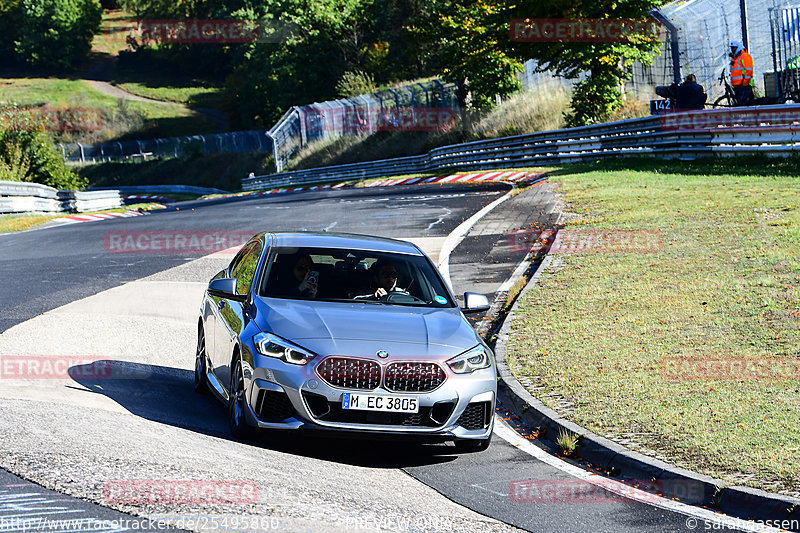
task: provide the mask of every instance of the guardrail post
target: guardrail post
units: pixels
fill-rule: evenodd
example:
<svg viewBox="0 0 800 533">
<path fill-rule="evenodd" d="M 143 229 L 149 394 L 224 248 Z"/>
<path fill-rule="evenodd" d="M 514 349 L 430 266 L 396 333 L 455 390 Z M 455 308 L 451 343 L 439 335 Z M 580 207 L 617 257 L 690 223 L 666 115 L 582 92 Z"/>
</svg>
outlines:
<svg viewBox="0 0 800 533">
<path fill-rule="evenodd" d="M 426 107 L 428 108 L 432 107 L 430 105 L 430 101 L 428 89 L 424 84 L 420 83 L 417 84 L 424 90 L 426 102 Z"/>
<path fill-rule="evenodd" d="M 415 97 L 414 93 L 409 86 L 405 86 L 406 90 L 410 93 L 411 99 L 412 124 L 416 124 L 415 103 Z"/>
<path fill-rule="evenodd" d="M 439 80 L 435 79 L 433 81 L 437 86 L 438 84 L 440 95 L 441 100 L 441 104 L 444 108 L 446 105 L 445 100 L 444 87 L 444 86 Z"/>
<path fill-rule="evenodd" d="M 283 167 L 279 159 L 278 146 L 275 138 L 271 132 L 267 131 L 266 134 L 271 140 L 273 147 L 273 154 L 274 164 L 276 169 L 276 173 L 280 173 L 283 169 Z"/>
</svg>

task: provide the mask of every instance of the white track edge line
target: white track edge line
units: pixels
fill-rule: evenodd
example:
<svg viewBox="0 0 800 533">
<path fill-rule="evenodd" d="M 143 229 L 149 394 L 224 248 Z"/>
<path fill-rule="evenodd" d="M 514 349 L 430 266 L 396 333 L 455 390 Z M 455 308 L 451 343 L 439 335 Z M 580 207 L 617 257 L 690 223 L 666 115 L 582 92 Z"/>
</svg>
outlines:
<svg viewBox="0 0 800 533">
<path fill-rule="evenodd" d="M 505 422 L 495 416 L 494 434 L 533 457 L 546 464 L 579 479 L 600 487 L 623 498 L 654 506 L 708 522 L 742 531 L 758 533 L 778 533 L 783 530 L 755 522 L 736 518 L 652 494 L 615 480 L 601 476 L 565 462 L 536 446 L 520 435 Z M 705 524 L 697 524 L 695 529 L 701 530 L 706 529 Z"/>
<path fill-rule="evenodd" d="M 516 186 L 512 184 L 512 188 L 506 194 L 487 205 L 455 228 L 447 237 L 440 250 L 438 268 L 440 272 L 452 290 L 452 282 L 450 277 L 449 264 L 449 258 L 451 253 L 466 236 L 472 227 L 482 218 L 496 207 L 511 197 L 512 193 Z"/>
</svg>

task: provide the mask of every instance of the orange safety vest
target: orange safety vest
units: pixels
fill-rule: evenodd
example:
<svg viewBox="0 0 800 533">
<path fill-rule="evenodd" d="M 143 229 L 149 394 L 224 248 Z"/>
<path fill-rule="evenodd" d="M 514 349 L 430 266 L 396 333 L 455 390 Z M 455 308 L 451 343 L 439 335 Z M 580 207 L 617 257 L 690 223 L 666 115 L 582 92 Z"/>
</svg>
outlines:
<svg viewBox="0 0 800 533">
<path fill-rule="evenodd" d="M 730 69 L 731 84 L 734 86 L 749 86 L 753 77 L 753 60 L 751 55 L 745 49 L 731 60 Z"/>
</svg>

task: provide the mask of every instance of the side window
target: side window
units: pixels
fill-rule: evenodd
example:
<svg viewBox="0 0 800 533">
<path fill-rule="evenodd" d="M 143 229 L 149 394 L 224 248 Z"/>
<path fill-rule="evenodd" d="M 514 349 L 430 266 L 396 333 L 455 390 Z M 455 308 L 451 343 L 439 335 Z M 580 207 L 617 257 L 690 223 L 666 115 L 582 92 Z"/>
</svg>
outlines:
<svg viewBox="0 0 800 533">
<path fill-rule="evenodd" d="M 231 277 L 236 279 L 236 288 L 238 294 L 247 294 L 253 281 L 256 269 L 262 250 L 262 245 L 260 241 L 254 241 L 249 244 L 241 251 L 241 255 L 238 261 L 236 262 L 231 271 Z"/>
</svg>

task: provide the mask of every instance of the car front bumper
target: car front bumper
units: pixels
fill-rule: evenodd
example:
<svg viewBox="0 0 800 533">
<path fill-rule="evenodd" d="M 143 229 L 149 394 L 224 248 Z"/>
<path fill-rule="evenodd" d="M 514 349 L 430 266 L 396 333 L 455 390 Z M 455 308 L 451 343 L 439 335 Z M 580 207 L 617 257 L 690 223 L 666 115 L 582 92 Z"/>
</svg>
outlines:
<svg viewBox="0 0 800 533">
<path fill-rule="evenodd" d="M 461 375 L 447 371 L 447 379 L 432 392 L 404 393 L 390 392 L 380 387 L 372 391 L 343 389 L 332 386 L 314 373 L 313 364 L 302 366 L 287 364 L 279 360 L 260 357 L 255 362 L 259 365 L 245 372 L 248 402 L 247 417 L 252 426 L 267 429 L 334 431 L 353 434 L 389 435 L 417 437 L 421 440 L 484 440 L 492 434 L 497 383 L 495 371 L 492 367 Z M 412 415 L 366 411 L 355 412 L 341 409 L 343 395 L 348 392 L 355 393 L 418 398 L 419 413 Z"/>
</svg>

